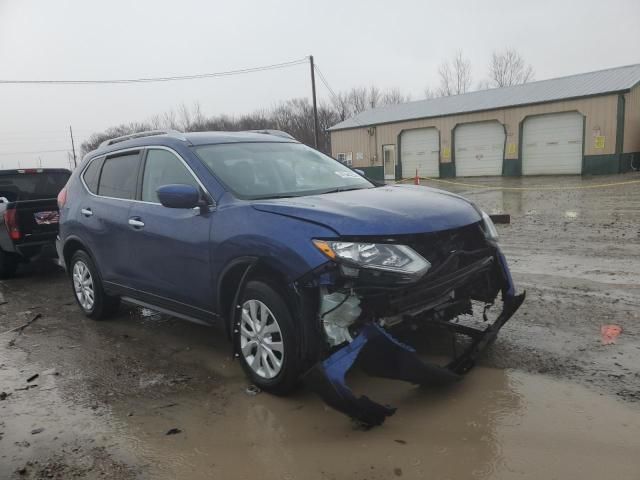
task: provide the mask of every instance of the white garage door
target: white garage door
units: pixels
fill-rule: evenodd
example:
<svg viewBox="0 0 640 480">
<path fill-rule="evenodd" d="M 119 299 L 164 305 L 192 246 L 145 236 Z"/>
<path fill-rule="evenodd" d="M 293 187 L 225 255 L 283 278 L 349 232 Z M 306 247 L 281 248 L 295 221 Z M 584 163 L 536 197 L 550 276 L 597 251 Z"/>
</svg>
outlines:
<svg viewBox="0 0 640 480">
<path fill-rule="evenodd" d="M 460 125 L 455 128 L 455 162 L 456 176 L 493 176 L 502 175 L 505 137 L 504 127 L 499 122 L 484 122 L 480 123 Z"/>
<path fill-rule="evenodd" d="M 416 176 L 416 167 L 420 177 L 439 177 L 439 134 L 436 128 L 425 128 L 421 129 L 408 130 L 401 133 L 401 150 L 402 178 L 410 178 Z"/>
<path fill-rule="evenodd" d="M 575 112 L 569 112 L 531 117 L 524 121 L 522 145 L 523 175 L 564 174 L 581 174 L 582 170 L 583 128 L 583 117 Z"/>
</svg>

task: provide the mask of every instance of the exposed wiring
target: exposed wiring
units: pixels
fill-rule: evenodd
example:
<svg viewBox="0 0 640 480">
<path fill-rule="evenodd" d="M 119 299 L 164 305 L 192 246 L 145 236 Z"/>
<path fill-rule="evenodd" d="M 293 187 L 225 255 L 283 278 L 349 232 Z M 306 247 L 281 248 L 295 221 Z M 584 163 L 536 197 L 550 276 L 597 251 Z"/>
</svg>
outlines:
<svg viewBox="0 0 640 480">
<path fill-rule="evenodd" d="M 344 298 L 335 306 L 320 315 L 320 319 L 324 319 L 325 316 L 331 313 L 339 308 L 351 297 L 352 293 L 350 292 L 346 294 L 345 294 Z"/>
</svg>

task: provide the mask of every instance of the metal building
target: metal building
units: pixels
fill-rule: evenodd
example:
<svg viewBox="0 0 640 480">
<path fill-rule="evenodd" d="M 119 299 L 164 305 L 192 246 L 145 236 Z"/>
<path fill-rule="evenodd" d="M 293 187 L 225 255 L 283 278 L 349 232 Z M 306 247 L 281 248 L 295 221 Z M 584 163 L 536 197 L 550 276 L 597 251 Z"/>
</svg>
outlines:
<svg viewBox="0 0 640 480">
<path fill-rule="evenodd" d="M 597 174 L 625 172 L 640 167 L 640 64 L 638 64 L 502 88 L 498 88 L 377 108 L 365 111 L 330 128 L 332 152 L 333 156 L 367 172 L 373 178 L 398 179 L 416 176 L 439 177 L 500 175 Z"/>
</svg>

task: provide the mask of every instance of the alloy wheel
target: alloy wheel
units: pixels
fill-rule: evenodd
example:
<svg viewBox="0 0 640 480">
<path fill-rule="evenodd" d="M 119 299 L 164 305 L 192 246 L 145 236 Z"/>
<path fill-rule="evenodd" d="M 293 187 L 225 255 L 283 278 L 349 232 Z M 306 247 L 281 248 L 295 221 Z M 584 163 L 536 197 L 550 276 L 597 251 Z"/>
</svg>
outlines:
<svg viewBox="0 0 640 480">
<path fill-rule="evenodd" d="M 94 305 L 95 301 L 95 293 L 93 279 L 90 271 L 87 265 L 81 261 L 77 261 L 74 265 L 72 275 L 75 294 L 80 304 L 85 311 L 90 312 Z"/>
<path fill-rule="evenodd" d="M 274 378 L 282 369 L 284 357 L 284 347 L 282 333 L 276 318 L 268 307 L 262 302 L 258 300 L 248 300 L 243 303 L 240 326 L 240 346 L 242 354 L 248 366 L 258 375 L 266 379 Z"/>
</svg>

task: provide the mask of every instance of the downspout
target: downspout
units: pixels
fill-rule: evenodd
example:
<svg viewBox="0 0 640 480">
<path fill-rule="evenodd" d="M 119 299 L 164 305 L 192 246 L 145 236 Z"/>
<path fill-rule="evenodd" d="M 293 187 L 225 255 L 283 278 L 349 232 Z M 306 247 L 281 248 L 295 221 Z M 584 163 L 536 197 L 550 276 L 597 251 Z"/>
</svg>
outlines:
<svg viewBox="0 0 640 480">
<path fill-rule="evenodd" d="M 624 135 L 625 109 L 625 99 L 624 94 L 619 94 L 618 98 L 617 107 L 616 130 L 616 136 L 615 153 L 618 164 L 618 173 L 623 173 L 623 157 Z"/>
</svg>

